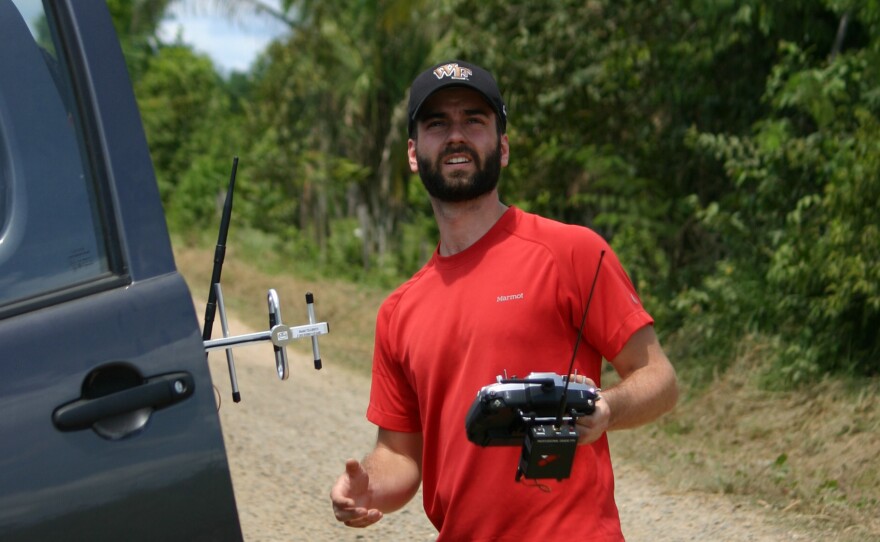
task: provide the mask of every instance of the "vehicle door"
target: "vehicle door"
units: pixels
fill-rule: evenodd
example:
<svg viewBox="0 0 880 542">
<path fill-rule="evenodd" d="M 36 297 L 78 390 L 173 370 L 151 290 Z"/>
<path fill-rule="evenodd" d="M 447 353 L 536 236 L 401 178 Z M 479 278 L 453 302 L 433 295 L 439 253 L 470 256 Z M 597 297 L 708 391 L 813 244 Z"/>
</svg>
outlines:
<svg viewBox="0 0 880 542">
<path fill-rule="evenodd" d="M 190 292 L 175 266 L 157 186 L 125 62 L 104 0 L 0 0 L 0 540 L 145 540 L 242 540 L 209 369 Z"/>
</svg>

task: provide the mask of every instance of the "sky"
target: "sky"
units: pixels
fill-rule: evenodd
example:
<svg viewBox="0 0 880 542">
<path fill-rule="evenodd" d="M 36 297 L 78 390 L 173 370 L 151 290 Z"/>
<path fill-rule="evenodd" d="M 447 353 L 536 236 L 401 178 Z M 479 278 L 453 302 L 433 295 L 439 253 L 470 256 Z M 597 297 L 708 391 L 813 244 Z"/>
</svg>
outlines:
<svg viewBox="0 0 880 542">
<path fill-rule="evenodd" d="M 198 0 L 183 0 L 172 4 L 169 15 L 159 28 L 159 37 L 165 41 L 173 41 L 178 34 L 184 43 L 190 44 L 198 52 L 209 55 L 219 71 L 227 74 L 232 71 L 247 71 L 254 60 L 272 40 L 282 35 L 287 31 L 287 27 L 268 16 L 251 14 L 243 12 L 237 15 L 234 21 L 228 16 Z"/>
<path fill-rule="evenodd" d="M 178 0 L 171 4 L 168 15 L 158 29 L 161 40 L 171 42 L 180 34 L 182 41 L 191 45 L 196 51 L 209 55 L 220 72 L 227 74 L 232 71 L 247 71 L 254 60 L 272 40 L 284 34 L 288 29 L 285 25 L 266 15 L 258 15 L 243 11 L 235 16 L 235 21 L 215 7 L 216 3 L 205 0 Z M 13 0 L 27 21 L 31 22 L 42 13 L 41 0 Z M 279 5 L 279 0 L 267 0 L 269 4 Z"/>
</svg>

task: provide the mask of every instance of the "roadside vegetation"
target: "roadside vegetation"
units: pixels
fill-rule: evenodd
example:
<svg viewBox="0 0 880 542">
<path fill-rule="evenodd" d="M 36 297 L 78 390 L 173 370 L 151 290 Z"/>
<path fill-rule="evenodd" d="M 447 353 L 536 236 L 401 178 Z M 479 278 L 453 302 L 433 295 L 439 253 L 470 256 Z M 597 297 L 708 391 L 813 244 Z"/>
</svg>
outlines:
<svg viewBox="0 0 880 542">
<path fill-rule="evenodd" d="M 880 539 L 880 493 L 877 392 L 880 375 L 880 3 L 849 0 L 746 1 L 640 0 L 379 0 L 367 2 L 282 0 L 274 12 L 263 1 L 218 1 L 232 18 L 243 9 L 258 9 L 289 23 L 291 33 L 272 43 L 247 73 L 219 74 L 209 59 L 182 43 L 160 41 L 154 30 L 170 0 L 159 2 L 109 2 L 122 39 L 180 265 L 197 295 L 206 295 L 218 215 L 233 156 L 239 157 L 234 225 L 224 278 L 228 300 L 244 318 L 264 319 L 265 288 L 275 286 L 289 316 L 307 288 L 315 292 L 319 312 L 333 325 L 326 357 L 367 371 L 375 311 L 384 295 L 427 260 L 436 238 L 430 206 L 406 161 L 406 91 L 415 74 L 440 59 L 467 58 L 495 72 L 509 108 L 511 163 L 502 176 L 503 201 L 566 222 L 588 225 L 608 239 L 631 275 L 682 378 L 684 397 L 677 411 L 647 429 L 614 436 L 618 456 L 642 462 L 677 488 L 713 491 L 758 500 L 781 516 L 827 524 L 837 538 Z"/>
<path fill-rule="evenodd" d="M 753 336 L 742 341 L 729 368 L 707 382 L 703 376 L 696 380 L 686 369 L 682 373 L 682 399 L 675 411 L 650 426 L 611 434 L 612 451 L 616 462 L 635 462 L 656 477 L 671 492 L 695 491 L 723 494 L 737 500 L 762 506 L 781 523 L 806 527 L 826 540 L 841 542 L 880 540 L 880 393 L 880 379 L 854 381 L 843 377 L 829 377 L 795 390 L 768 390 L 761 385 L 768 348 Z M 229 240 L 222 281 L 227 308 L 252 329 L 267 329 L 266 290 L 274 287 L 281 297 L 283 316 L 288 323 L 305 323 L 304 293 L 314 292 L 318 319 L 329 322 L 331 333 L 321 339 L 323 363 L 345 366 L 366 375 L 370 372 L 374 323 L 379 304 L 390 291 L 387 287 L 361 284 L 297 271 L 299 266 L 266 246 L 269 241 L 260 234 L 233 231 Z M 196 299 L 206 300 L 212 270 L 215 240 L 198 242 L 174 237 L 176 261 Z M 675 364 L 680 365 L 681 348 L 672 343 L 669 353 Z M 290 347 L 310 355 L 310 343 L 303 342 Z M 291 379 L 299 372 L 311 370 L 310 366 L 291 367 Z M 604 385 L 609 385 L 616 377 L 608 365 Z M 267 349 L 267 370 L 272 370 L 272 357 Z M 200 316 L 205 306 L 197 304 L 196 309 Z"/>
</svg>

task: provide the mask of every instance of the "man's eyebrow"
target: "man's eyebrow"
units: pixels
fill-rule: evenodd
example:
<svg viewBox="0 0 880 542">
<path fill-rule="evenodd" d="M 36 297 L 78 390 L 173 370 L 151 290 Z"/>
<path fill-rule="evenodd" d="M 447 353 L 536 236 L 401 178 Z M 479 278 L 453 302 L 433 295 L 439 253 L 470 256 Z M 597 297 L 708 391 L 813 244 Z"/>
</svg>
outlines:
<svg viewBox="0 0 880 542">
<path fill-rule="evenodd" d="M 441 111 L 426 111 L 421 117 L 420 121 L 424 121 L 441 118 L 440 119 L 447 117 L 447 115 Z"/>
<path fill-rule="evenodd" d="M 490 112 L 488 107 L 478 107 L 480 108 L 475 108 L 465 109 L 465 113 L 470 116 L 477 115 L 489 116 Z"/>
<path fill-rule="evenodd" d="M 420 120 L 425 121 L 435 119 L 441 119 L 446 118 L 450 115 L 440 110 L 429 110 L 422 115 Z M 465 109 L 464 111 L 467 116 L 484 116 L 488 117 L 490 115 L 490 111 L 488 107 L 478 107 Z"/>
</svg>

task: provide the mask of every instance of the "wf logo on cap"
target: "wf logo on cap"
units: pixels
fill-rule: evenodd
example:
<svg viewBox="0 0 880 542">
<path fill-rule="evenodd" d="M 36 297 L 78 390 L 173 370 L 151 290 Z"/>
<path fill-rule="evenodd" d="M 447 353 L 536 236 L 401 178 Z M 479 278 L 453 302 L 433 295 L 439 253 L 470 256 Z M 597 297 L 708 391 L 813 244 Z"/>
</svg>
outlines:
<svg viewBox="0 0 880 542">
<path fill-rule="evenodd" d="M 436 68 L 433 72 L 437 79 L 442 79 L 445 77 L 449 77 L 453 79 L 467 81 L 473 74 L 472 70 L 460 66 L 456 63 L 450 63 Z"/>
</svg>

